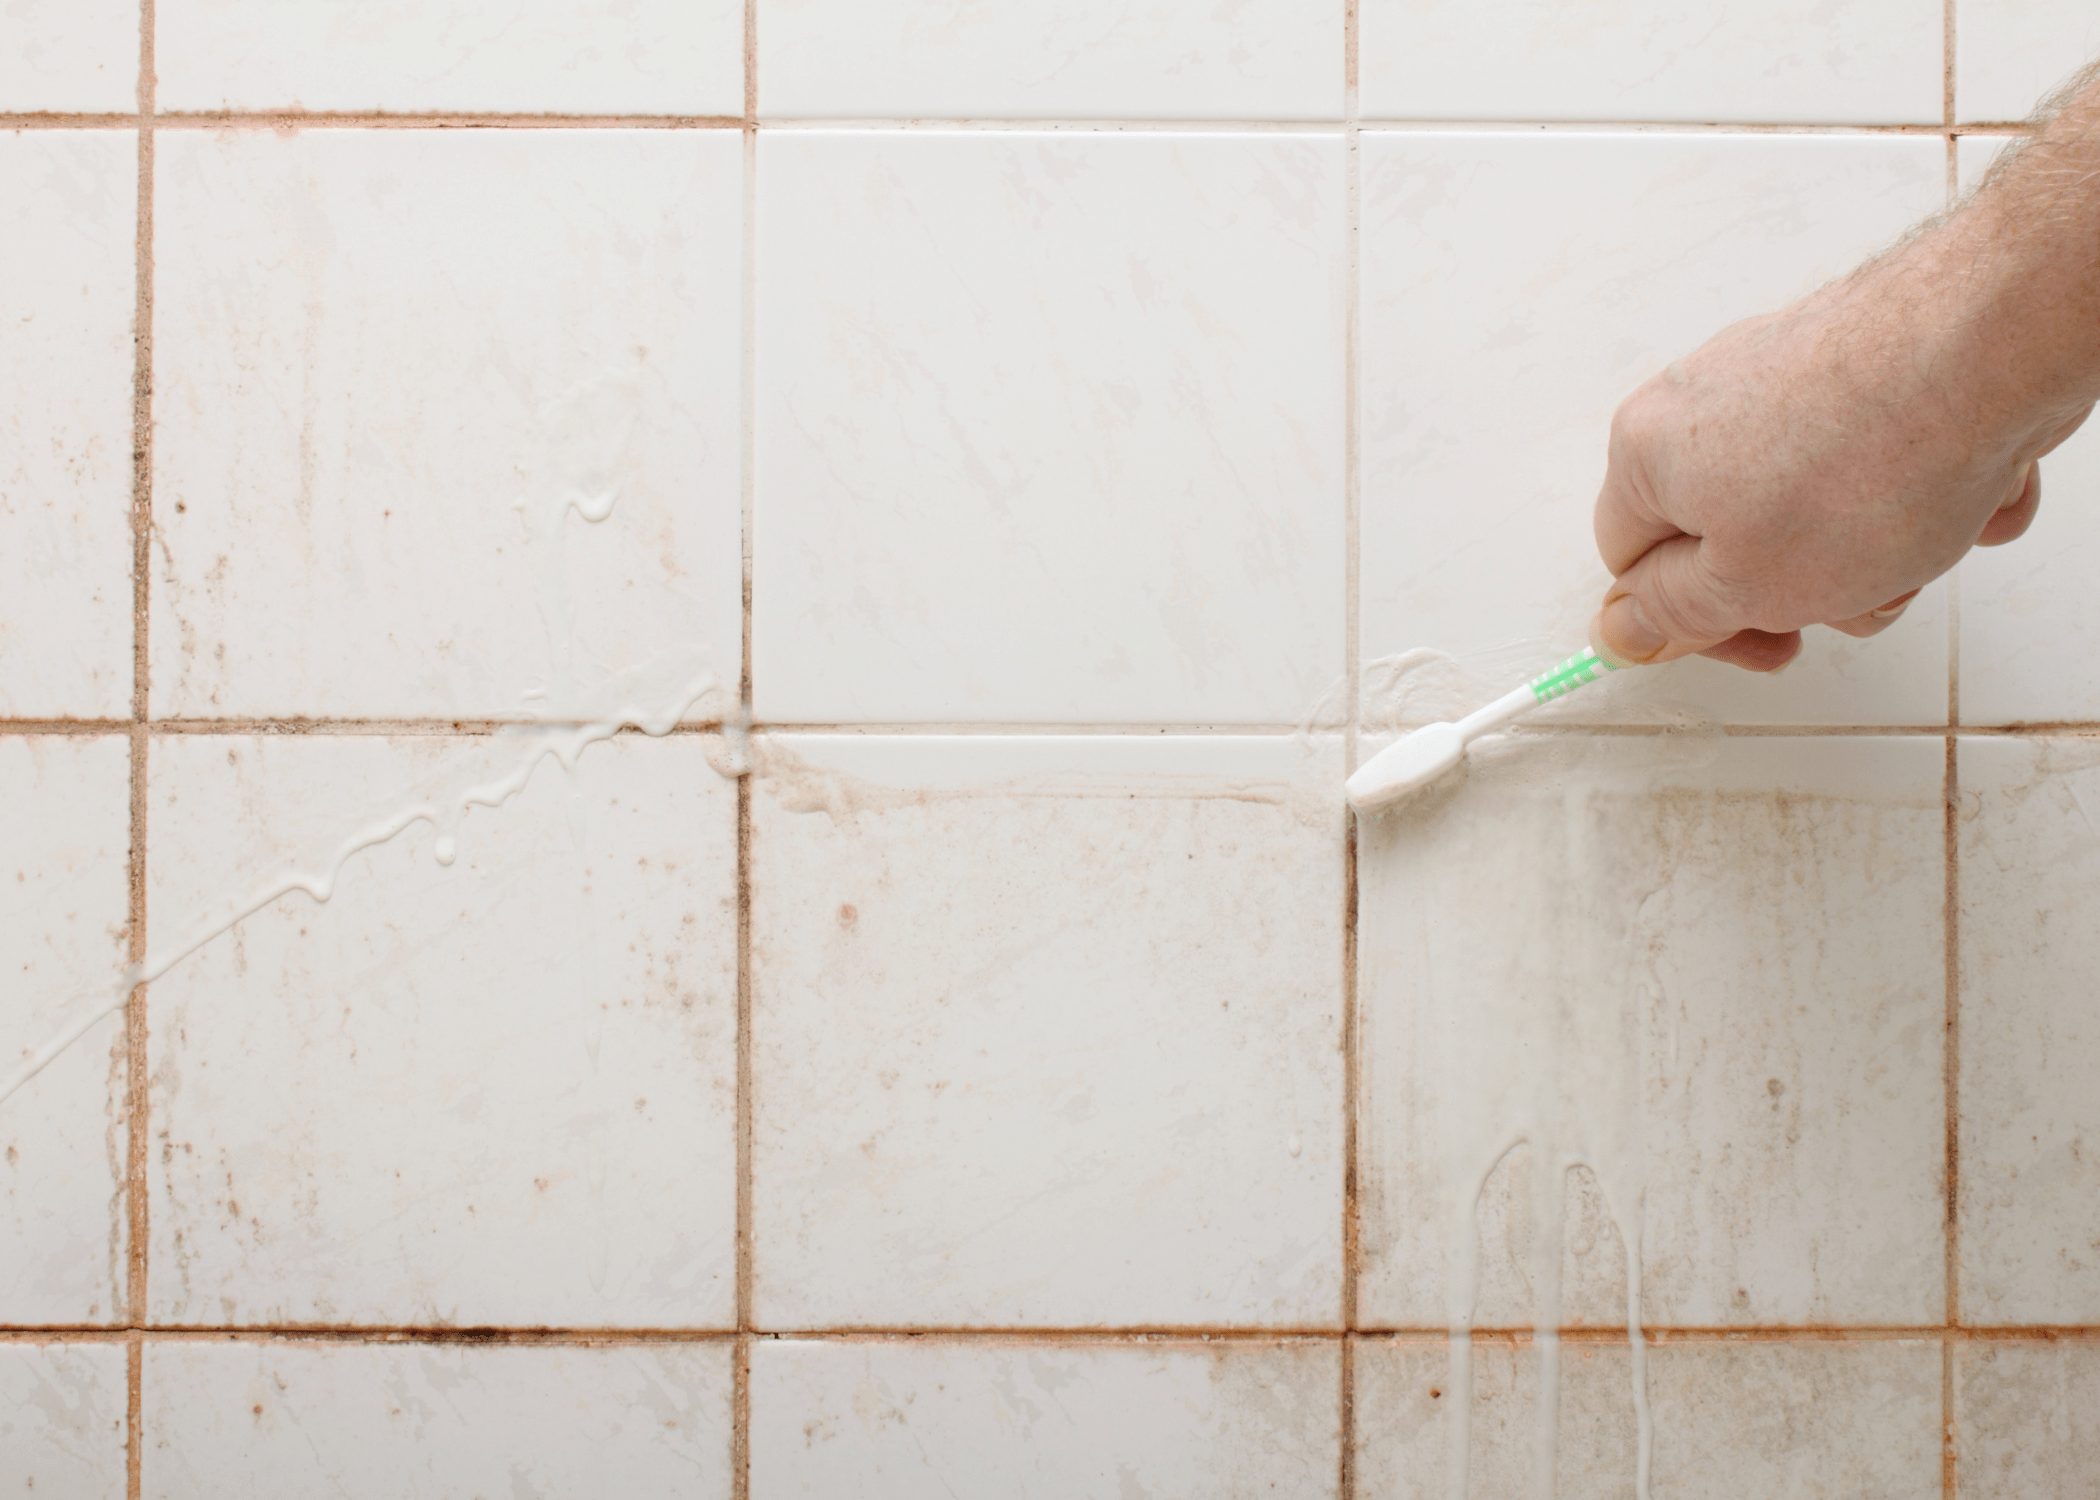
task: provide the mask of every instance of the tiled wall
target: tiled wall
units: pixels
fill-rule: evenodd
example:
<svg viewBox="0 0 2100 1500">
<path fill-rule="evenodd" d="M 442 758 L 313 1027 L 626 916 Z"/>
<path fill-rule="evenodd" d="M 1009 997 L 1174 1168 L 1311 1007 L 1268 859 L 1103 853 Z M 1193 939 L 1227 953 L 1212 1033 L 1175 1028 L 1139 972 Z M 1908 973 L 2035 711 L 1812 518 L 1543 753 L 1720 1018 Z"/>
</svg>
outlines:
<svg viewBox="0 0 2100 1500">
<path fill-rule="evenodd" d="M 0 835 L 0 1042 L 8 1068 L 123 962 L 167 950 L 222 903 L 449 777 L 505 771 L 505 723 L 703 644 L 721 680 L 670 733 L 599 742 L 451 831 L 420 822 L 349 857 L 326 905 L 288 895 L 175 965 L 0 1107 L 0 1487 L 43 1495 L 1444 1495 L 1451 1432 L 1449 1235 L 1460 1115 L 1537 1084 L 1629 1128 L 1658 1495 L 2083 1496 L 2100 1455 L 2100 1036 L 2089 985 L 2100 896 L 2097 434 L 2057 455 L 2031 537 L 1968 563 L 1871 644 L 1826 635 L 1776 680 L 1690 663 L 1571 703 L 1549 765 L 1499 761 L 1405 816 L 1352 826 L 1338 782 L 1393 727 L 1392 654 L 1437 647 L 1462 692 L 1496 689 L 1577 642 L 1600 581 L 1587 515 L 1616 398 L 1712 328 L 1800 293 L 1943 204 L 2100 40 L 2084 0 L 1235 0 L 637 0 L 633 3 L 21 0 L 0 17 Z M 1561 1493 L 1630 1495 L 1637 1447 L 1625 1335 L 1628 1238 L 1602 1178 L 1576 1173 L 1562 1243 Z M 1533 1437 L 1540 1237 L 1521 1148 L 1486 1181 L 1471 1422 L 1474 1495 L 1523 1493 Z M 1537 1014 L 1523 915 L 1615 935 L 1550 956 L 1572 1011 Z"/>
</svg>

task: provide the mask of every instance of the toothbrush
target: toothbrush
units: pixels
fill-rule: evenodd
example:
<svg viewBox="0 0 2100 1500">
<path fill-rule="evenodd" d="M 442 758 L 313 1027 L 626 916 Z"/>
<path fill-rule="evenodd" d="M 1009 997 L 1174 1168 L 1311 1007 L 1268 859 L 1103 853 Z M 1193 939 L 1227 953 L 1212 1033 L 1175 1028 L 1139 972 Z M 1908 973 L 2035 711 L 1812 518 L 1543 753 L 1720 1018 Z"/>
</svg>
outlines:
<svg viewBox="0 0 2100 1500">
<path fill-rule="evenodd" d="M 1616 668 L 1589 648 L 1455 723 L 1443 722 L 1420 727 L 1377 754 L 1350 777 L 1344 786 L 1348 802 L 1360 813 L 1381 812 L 1434 781 L 1459 764 L 1470 742 L 1543 704 L 1567 694 Z"/>
</svg>

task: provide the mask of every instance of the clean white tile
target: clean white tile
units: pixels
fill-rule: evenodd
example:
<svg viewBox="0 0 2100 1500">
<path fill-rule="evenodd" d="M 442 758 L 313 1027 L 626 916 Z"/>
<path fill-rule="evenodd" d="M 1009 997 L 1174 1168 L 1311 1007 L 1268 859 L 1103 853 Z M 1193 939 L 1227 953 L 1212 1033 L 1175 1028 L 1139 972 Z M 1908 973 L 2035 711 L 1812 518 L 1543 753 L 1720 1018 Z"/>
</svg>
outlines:
<svg viewBox="0 0 2100 1500">
<path fill-rule="evenodd" d="M 1963 122 L 2026 120 L 2040 101 L 2100 51 L 2100 17 L 2085 0 L 1961 0 L 1956 7 L 1955 77 L 1957 118 Z"/>
<path fill-rule="evenodd" d="M 79 1008 L 107 996 L 127 955 L 128 743 L 121 737 L 38 737 L 0 739 L 0 783 L 9 789 L 0 809 L 0 1033 L 0 1074 L 11 1073 L 28 1053 L 62 1030 Z M 0 1105 L 0 1322 L 16 1324 L 106 1323 L 120 1317 L 128 1244 L 125 1196 L 127 1074 L 121 1017 L 98 1025 Z"/>
<path fill-rule="evenodd" d="M 0 1347 L 0 1488 L 11 1494 L 79 1500 L 120 1500 L 126 1493 L 126 1351 L 120 1343 L 65 1345 L 16 1344 Z"/>
<path fill-rule="evenodd" d="M 1730 322 L 1782 305 L 1845 269 L 1943 201 L 1944 151 L 1938 138 L 1477 133 L 1366 135 L 1364 145 L 1362 646 L 1367 661 L 1418 646 L 1505 664 L 1509 685 L 1579 648 L 1608 578 L 1596 554 L 1591 522 L 1613 409 L 1635 386 Z M 1772 680 L 1700 660 L 1592 690 L 1570 712 L 1661 705 L 1740 723 L 1943 723 L 1946 679 L 1943 589 L 1933 587 L 1892 631 L 1868 643 L 1814 628 L 1802 661 Z"/>
<path fill-rule="evenodd" d="M 731 1347 L 726 1343 L 610 1347 L 391 1345 L 202 1342 L 150 1344 L 145 1356 L 142 1494 L 150 1500 L 199 1500 L 231 1494 L 392 1496 L 410 1500 L 452 1500 L 456 1497 L 560 1495 L 585 1500 L 726 1500 L 731 1492 Z"/>
<path fill-rule="evenodd" d="M 2100 620 L 2092 609 L 2090 581 L 2100 554 L 2100 423 L 2090 423 L 2042 462 L 2043 505 L 2028 533 L 2010 545 L 1974 550 L 1960 566 L 1960 719 L 1966 725 L 2100 720 Z M 1975 186 L 2006 142 L 1969 136 L 1958 143 L 1958 160 L 1963 189 Z"/>
<path fill-rule="evenodd" d="M 2100 756 L 2090 740 L 1963 739 L 1960 743 L 1961 1191 L 1962 1302 L 1965 1316 L 1979 1322 L 2053 1324 L 2100 1321 L 2100 1170 L 2088 1143 L 2100 1130 L 2100 1019 L 2094 1016 L 2091 978 L 2100 959 L 2093 918 L 2100 913 Z"/>
<path fill-rule="evenodd" d="M 162 110 L 269 109 L 741 115 L 743 111 L 743 0 L 322 0 L 159 0 L 154 53 Z"/>
<path fill-rule="evenodd" d="M 137 108 L 137 79 L 140 48 L 140 15 L 137 0 L 11 0 L 6 11 L 6 43 L 0 47 L 0 112 L 128 112 Z M 11 189 L 0 200 L 14 196 Z"/>
<path fill-rule="evenodd" d="M 480 716 L 517 713 L 559 700 L 557 647 L 572 639 L 575 680 L 586 687 L 700 644 L 733 685 L 741 635 L 739 370 L 740 144 L 724 132 L 518 131 L 473 133 L 171 133 L 161 140 L 157 168 L 155 546 L 152 619 L 154 710 L 158 716 Z M 528 536 L 526 498 L 535 506 L 612 507 L 595 526 L 575 513 Z M 558 628 L 564 592 L 574 629 Z"/>
<path fill-rule="evenodd" d="M 1343 5 L 1337 0 L 1241 0 L 1219 5 L 1164 5 L 1137 0 L 1064 0 L 998 7 L 944 0 L 759 0 L 760 110 L 768 116 L 847 118 L 1018 118 L 1339 119 L 1344 103 Z"/>
<path fill-rule="evenodd" d="M 0 717 L 128 717 L 132 683 L 131 456 L 136 174 L 136 137 L 119 133 L 38 131 L 0 136 L 0 323 L 8 332 L 0 342 Z"/>
<path fill-rule="evenodd" d="M 1295 723 L 1342 672 L 1344 151 L 1340 137 L 796 132 L 761 140 L 754 679 L 760 718 L 805 723 L 935 721 Z"/>
<path fill-rule="evenodd" d="M 1568 4 L 1561 0 L 1362 0 L 1361 111 L 1371 119 L 1877 123 L 1935 123 L 1943 118 L 1942 0 L 1765 0 L 1750 6 L 1731 0 L 1620 0 L 1607 4 Z"/>
<path fill-rule="evenodd" d="M 428 822 L 347 861 L 327 905 L 290 894 L 200 951 L 152 987 L 152 1309 L 157 1322 L 721 1327 L 733 1322 L 735 1189 L 735 789 L 709 767 L 720 748 L 699 735 L 655 741 L 628 736 L 585 749 L 570 777 L 550 757 L 510 803 L 466 817 L 451 867 L 441 866 Z M 155 742 L 149 901 L 158 953 L 209 922 L 215 903 L 265 889 L 288 864 L 317 871 L 350 834 L 413 804 L 434 784 L 488 783 L 522 764 L 517 744 L 494 739 L 194 736 Z"/>
<path fill-rule="evenodd" d="M 1961 1494 L 1969 1500 L 2083 1500 L 2092 1494 L 2094 1473 L 2100 1472 L 2100 1347 L 2087 1340 L 2040 1344 L 1967 1343 L 1957 1347 L 1955 1413 Z"/>
<path fill-rule="evenodd" d="M 1151 1496 L 1335 1496 L 1340 1464 L 1340 1357 L 1334 1342 L 1101 1344 L 888 1342 L 819 1343 L 763 1340 L 751 1352 L 751 1494 L 754 1500 L 853 1495 L 864 1500 L 917 1500 L 926 1495 L 1122 1497 Z"/>
<path fill-rule="evenodd" d="M 1546 1295 L 1533 1263 L 1559 1238 L 1564 1322 L 1617 1326 L 1626 1321 L 1626 1244 L 1642 1246 L 1644 1319 L 1649 1325 L 1924 1324 L 1943 1314 L 1943 743 L 1923 738 L 1529 737 L 1476 744 L 1468 774 L 1367 825 L 1360 836 L 1363 1320 L 1372 1327 L 1441 1327 L 1464 1308 L 1456 1280 L 1470 1223 L 1480 1226 L 1478 1327 L 1530 1326 Z M 1516 1140 L 1592 1168 L 1563 1220 L 1516 1161 L 1494 1174 L 1474 1218 L 1471 1188 Z"/>
<path fill-rule="evenodd" d="M 1099 1326 L 1337 1324 L 1341 1259 L 1343 853 L 1337 748 L 1279 738 L 1074 736 L 1044 739 L 775 736 L 763 739 L 753 799 L 752 897 L 755 1295 L 760 1324 L 775 1328 L 908 1325 Z"/>
<path fill-rule="evenodd" d="M 1867 1496 L 1920 1500 L 1940 1493 L 1941 1354 L 1937 1343 L 1905 1340 L 1855 1343 L 1703 1343 L 1656 1347 L 1648 1351 L 1647 1393 L 1652 1412 L 1652 1493 L 1691 1500 L 1735 1500 L 1749 1496 L 1809 1500 L 1847 1500 Z M 1365 1500 L 1440 1500 L 1449 1494 L 1451 1415 L 1457 1396 L 1443 1344 L 1366 1340 L 1356 1350 L 1359 1495 Z M 1622 1343 L 1564 1345 L 1559 1391 L 1556 1477 L 1561 1496 L 1632 1495 L 1639 1452 L 1630 1353 Z M 1532 1350 L 1504 1340 L 1476 1340 L 1468 1467 L 1472 1494 L 1499 1497 L 1529 1494 L 1537 1416 L 1537 1364 Z"/>
</svg>

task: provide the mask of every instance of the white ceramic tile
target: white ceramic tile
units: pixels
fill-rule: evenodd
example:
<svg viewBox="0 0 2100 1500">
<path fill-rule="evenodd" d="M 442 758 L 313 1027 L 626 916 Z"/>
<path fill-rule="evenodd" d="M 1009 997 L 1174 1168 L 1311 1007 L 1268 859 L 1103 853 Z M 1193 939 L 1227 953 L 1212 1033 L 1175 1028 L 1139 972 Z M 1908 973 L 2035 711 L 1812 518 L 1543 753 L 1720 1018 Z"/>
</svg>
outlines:
<svg viewBox="0 0 2100 1500">
<path fill-rule="evenodd" d="M 1339 136 L 795 132 L 761 140 L 754 681 L 760 718 L 807 723 L 921 721 L 1295 723 L 1342 671 L 1344 150 Z"/>
<path fill-rule="evenodd" d="M 701 644 L 734 684 L 741 629 L 739 374 L 740 144 L 722 131 L 168 133 L 157 162 L 154 708 L 157 715 L 474 716 L 517 713 L 559 698 L 555 649 L 572 637 L 576 680 L 587 685 Z M 570 501 L 611 515 L 594 526 L 578 513 L 529 535 L 524 516 Z M 574 631 L 557 629 L 565 589 Z"/>
<path fill-rule="evenodd" d="M 1418 647 L 1507 661 L 1509 684 L 1579 647 L 1608 578 L 1596 554 L 1591 522 L 1613 409 L 1637 385 L 1732 321 L 1780 306 L 1848 267 L 1943 200 L 1945 154 L 1938 138 L 1480 133 L 1365 135 L 1364 158 L 1362 642 L 1367 660 Z M 1594 714 L 1616 698 L 1740 722 L 1943 723 L 1946 681 L 1943 589 L 1931 588 L 1895 629 L 1868 643 L 1813 629 L 1803 659 L 1773 680 L 1701 660 L 1593 690 L 1569 709 Z"/>
<path fill-rule="evenodd" d="M 768 116 L 844 118 L 936 117 L 949 118 L 1339 119 L 1344 105 L 1343 7 L 1339 0 L 1243 0 L 1221 5 L 1164 5 L 1136 0 L 1064 0 L 1005 7 L 948 0 L 759 0 L 760 110 Z"/>
<path fill-rule="evenodd" d="M 2100 757 L 2089 740 L 1963 739 L 1960 745 L 1961 1170 L 1962 1298 L 1965 1317 L 1984 1323 L 2100 1322 L 2100 1172 L 2088 1142 L 2100 1128 L 2100 1022 L 2093 1014 L 2091 977 L 2100 959 L 2092 918 L 2100 911 Z"/>
<path fill-rule="evenodd" d="M 862 1500 L 915 1500 L 928 1495 L 1101 1497 L 1291 1495 L 1310 1499 L 1336 1495 L 1340 1438 L 1340 1350 L 1334 1342 L 1101 1344 L 886 1342 L 825 1343 L 762 1341 L 751 1352 L 751 1493 L 753 1500 L 854 1495 Z"/>
<path fill-rule="evenodd" d="M 1470 1222 L 1480 1227 L 1477 1327 L 1529 1326 L 1551 1290 L 1534 1272 L 1560 1228 L 1563 1321 L 1616 1327 L 1626 1321 L 1627 1243 L 1642 1245 L 1643 1316 L 1648 1325 L 1922 1324 L 1943 1314 L 1944 1027 L 1942 742 L 1923 738 L 1534 737 L 1477 744 L 1467 775 L 1368 825 L 1360 836 L 1363 1318 L 1370 1327 L 1440 1328 L 1465 1307 L 1456 1281 Z M 1537 1149 L 1488 1178 L 1476 1219 L 1470 1191 L 1516 1140 L 1589 1166 L 1568 1212 L 1526 1193 Z"/>
<path fill-rule="evenodd" d="M 1725 0 L 1618 0 L 1614 3 L 1570 5 L 1559 0 L 1362 0 L 1361 111 L 1370 119 L 1884 123 L 1940 123 L 1943 109 L 1942 6 L 1939 0 L 1768 0 L 1752 6 Z"/>
<path fill-rule="evenodd" d="M 453 1500 L 457 1497 L 558 1495 L 585 1500 L 726 1500 L 730 1493 L 731 1348 L 725 1343 L 609 1347 L 393 1345 L 187 1342 L 149 1344 L 145 1357 L 142 1495 L 151 1500 L 201 1500 L 230 1494 L 396 1496 L 408 1500 Z"/>
<path fill-rule="evenodd" d="M 155 12 L 158 103 L 163 110 L 269 109 L 741 115 L 743 111 L 743 0 L 324 0 L 160 0 Z"/>
<path fill-rule="evenodd" d="M 2004 547 L 1976 549 L 1960 567 L 1960 718 L 1965 725 L 2100 720 L 2100 623 L 2090 605 L 2088 581 L 2100 558 L 2100 423 L 2090 423 L 2042 462 L 2043 505 L 2027 535 Z M 2005 143 L 2000 139 L 1964 137 L 1957 148 L 1963 189 L 1979 181 Z"/>
<path fill-rule="evenodd" d="M 126 1493 L 126 1350 L 118 1343 L 64 1345 L 17 1344 L 0 1347 L 0 1489 L 11 1494 L 79 1500 L 120 1500 Z"/>
<path fill-rule="evenodd" d="M 127 955 L 128 747 L 123 737 L 37 737 L 0 739 L 0 782 L 9 792 L 0 806 L 0 1022 L 0 1073 L 12 1073 L 23 1057 L 65 1027 L 78 1007 L 111 986 Z M 0 1105 L 0 1322 L 16 1324 L 97 1323 L 120 1317 L 128 1241 L 123 1183 L 127 1148 L 124 1102 L 127 1080 L 121 1018 L 103 1021 Z"/>
<path fill-rule="evenodd" d="M 0 48 L 0 112 L 128 112 L 137 108 L 137 75 L 140 46 L 140 21 L 138 0 L 12 0 L 5 11 L 6 41 Z"/>
<path fill-rule="evenodd" d="M 291 894 L 201 950 L 152 988 L 152 1309 L 157 1322 L 722 1327 L 733 1320 L 735 1194 L 735 788 L 711 770 L 704 737 L 625 738 L 587 748 L 570 779 L 548 758 L 514 801 L 465 819 L 452 866 L 441 866 L 428 822 L 348 861 L 326 906 Z M 223 899 L 266 888 L 288 862 L 319 869 L 350 832 L 416 803 L 418 786 L 494 779 L 522 761 L 517 746 L 496 739 L 168 738 L 155 743 L 149 902 L 159 952 Z"/>
<path fill-rule="evenodd" d="M 2100 51 L 2100 18 L 2084 0 L 1961 0 L 1955 8 L 1957 31 L 1955 51 L 1956 110 L 1959 121 L 2013 121 L 2027 118 L 2039 102 Z"/>
<path fill-rule="evenodd" d="M 1695 1344 L 1650 1348 L 1647 1387 L 1652 1416 L 1651 1492 L 1685 1500 L 1855 1500 L 1919 1500 L 1940 1494 L 1941 1353 L 1937 1343 L 1907 1341 Z M 1443 1500 L 1449 1489 L 1451 1414 L 1457 1396 L 1443 1345 L 1368 1340 L 1356 1351 L 1359 1495 L 1365 1500 Z M 1621 1343 L 1564 1345 L 1559 1394 L 1556 1477 L 1560 1496 L 1632 1496 L 1638 1449 L 1630 1353 Z M 1472 1495 L 1500 1497 L 1528 1494 L 1537 1424 L 1537 1365 L 1531 1349 L 1487 1338 L 1476 1342 L 1468 1466 Z"/>
<path fill-rule="evenodd" d="M 2100 1469 L 2100 1345 L 2082 1340 L 2040 1344 L 1967 1343 L 1956 1353 L 1956 1421 L 1961 1495 L 1970 1500 L 2081 1500 L 2092 1493 L 2093 1477 Z"/>
<path fill-rule="evenodd" d="M 41 131 L 0 136 L 0 323 L 8 332 L 0 342 L 0 717 L 126 717 L 131 691 L 131 446 L 136 174 L 135 137 L 118 133 Z"/>
<path fill-rule="evenodd" d="M 1231 737 L 900 738 L 766 737 L 753 796 L 754 1277 L 763 1327 L 1305 1325 L 1335 1324 L 1340 1316 L 1342 839 L 1335 746 Z"/>
</svg>

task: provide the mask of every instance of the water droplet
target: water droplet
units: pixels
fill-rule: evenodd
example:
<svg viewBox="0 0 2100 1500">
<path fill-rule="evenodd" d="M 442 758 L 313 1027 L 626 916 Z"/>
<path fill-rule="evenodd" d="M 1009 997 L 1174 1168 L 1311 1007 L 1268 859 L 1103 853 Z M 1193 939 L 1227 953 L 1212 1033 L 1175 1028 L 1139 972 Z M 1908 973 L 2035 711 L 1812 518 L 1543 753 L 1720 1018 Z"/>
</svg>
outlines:
<svg viewBox="0 0 2100 1500">
<path fill-rule="evenodd" d="M 1287 1146 L 1288 1154 L 1294 1158 L 1300 1157 L 1302 1149 L 1302 1138 L 1298 1135 L 1294 1134 L 1288 1138 Z"/>
<path fill-rule="evenodd" d="M 442 866 L 451 866 L 456 858 L 457 847 L 455 837 L 449 834 L 442 835 L 436 840 L 434 852 L 437 862 Z"/>
</svg>

